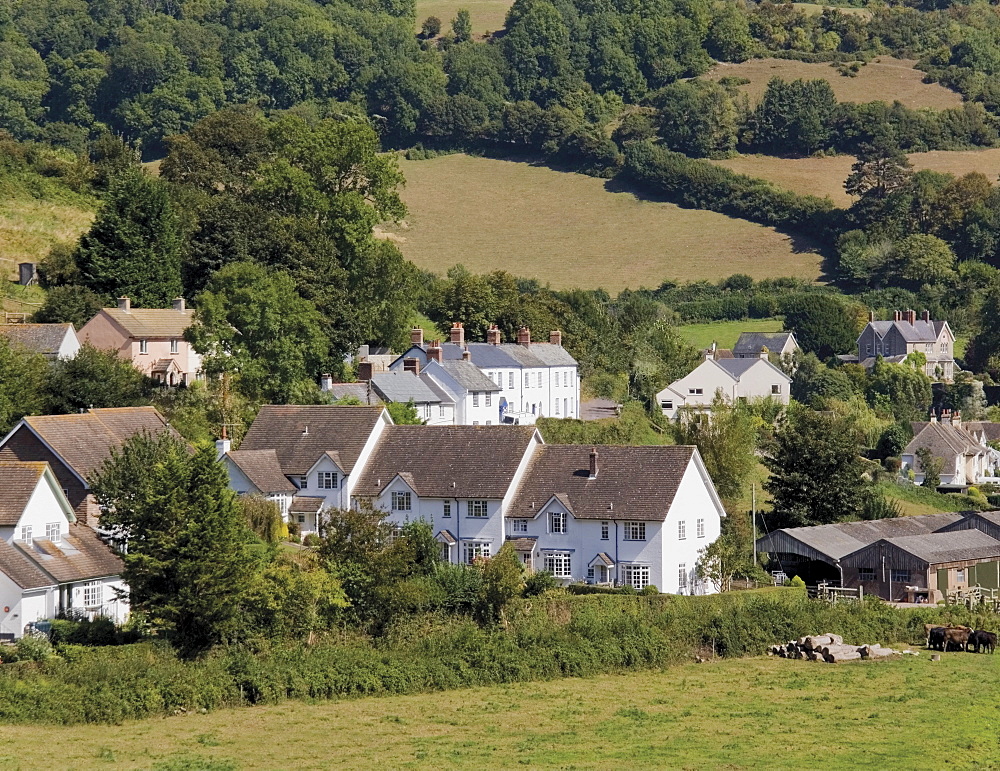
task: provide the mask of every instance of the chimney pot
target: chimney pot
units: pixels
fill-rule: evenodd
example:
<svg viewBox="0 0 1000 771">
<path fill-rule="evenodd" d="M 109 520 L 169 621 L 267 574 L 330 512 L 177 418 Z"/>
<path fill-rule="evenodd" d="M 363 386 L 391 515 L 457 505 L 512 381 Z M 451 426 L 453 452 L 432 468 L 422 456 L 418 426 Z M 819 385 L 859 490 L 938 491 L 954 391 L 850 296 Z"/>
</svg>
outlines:
<svg viewBox="0 0 1000 771">
<path fill-rule="evenodd" d="M 549 343 L 552 345 L 561 346 L 561 330 L 554 330 L 550 332 L 549 339 Z"/>
<path fill-rule="evenodd" d="M 923 321 L 927 322 L 931 322 L 931 318 L 929 310 L 924 310 L 922 313 L 922 317 Z"/>
<path fill-rule="evenodd" d="M 902 312 L 899 310 L 894 310 L 893 315 L 893 320 L 898 322 L 902 320 Z"/>
<path fill-rule="evenodd" d="M 118 309 L 127 312 L 131 312 L 131 302 L 129 296 L 123 296 L 118 298 Z"/>
<path fill-rule="evenodd" d="M 769 355 L 768 347 L 762 346 L 759 354 L 759 358 L 763 360 L 767 360 Z"/>
<path fill-rule="evenodd" d="M 450 342 L 459 345 L 464 345 L 464 329 L 461 322 L 454 322 L 450 331 Z"/>
<path fill-rule="evenodd" d="M 517 340 L 518 344 L 526 347 L 530 346 L 531 341 L 530 328 L 523 326 L 518 329 L 518 338 Z"/>
<path fill-rule="evenodd" d="M 320 385 L 321 391 L 328 392 L 332 390 L 333 378 L 330 373 L 323 373 L 320 377 Z"/>
<path fill-rule="evenodd" d="M 471 361 L 471 353 L 467 348 L 463 350 L 462 356 L 462 360 L 465 361 Z"/>
<path fill-rule="evenodd" d="M 589 455 L 589 479 L 595 479 L 598 472 L 598 452 L 596 447 L 593 447 Z"/>
<path fill-rule="evenodd" d="M 501 341 L 501 332 L 496 324 L 492 324 L 487 331 L 487 342 L 491 345 L 498 346 Z"/>
<path fill-rule="evenodd" d="M 915 311 L 911 309 L 906 310 L 906 318 L 907 322 L 911 325 L 915 325 L 916 320 L 917 316 Z"/>
<path fill-rule="evenodd" d="M 181 312 L 185 311 L 186 307 L 185 300 L 183 297 L 175 297 L 172 302 L 172 306 L 174 310 Z"/>
<path fill-rule="evenodd" d="M 415 327 L 411 329 L 411 344 L 416 346 L 423 347 L 424 339 L 424 333 L 423 328 Z"/>
</svg>

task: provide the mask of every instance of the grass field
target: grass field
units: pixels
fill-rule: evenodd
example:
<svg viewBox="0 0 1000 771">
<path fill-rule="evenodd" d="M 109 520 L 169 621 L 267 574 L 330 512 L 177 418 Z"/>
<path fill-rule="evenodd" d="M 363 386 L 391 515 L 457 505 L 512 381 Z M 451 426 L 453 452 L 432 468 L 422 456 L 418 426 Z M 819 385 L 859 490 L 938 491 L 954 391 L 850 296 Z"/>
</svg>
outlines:
<svg viewBox="0 0 1000 771">
<path fill-rule="evenodd" d="M 752 82 L 739 88 L 755 103 L 760 100 L 770 79 L 776 76 L 788 81 L 798 79 L 825 79 L 829 81 L 838 100 L 846 102 L 893 101 L 898 100 L 908 107 L 917 108 L 925 107 L 939 109 L 958 106 L 963 101 L 960 95 L 938 84 L 922 83 L 923 73 L 913 68 L 915 61 L 895 59 L 891 57 L 879 57 L 860 69 L 856 77 L 843 76 L 828 63 L 808 63 L 791 60 L 767 58 L 749 60 L 739 64 L 718 63 L 704 77 L 715 81 L 726 76 L 747 78 Z"/>
<path fill-rule="evenodd" d="M 816 158 L 781 158 L 759 155 L 745 155 L 713 162 L 737 172 L 769 180 L 784 188 L 798 193 L 830 197 L 836 205 L 843 207 L 850 206 L 854 199 L 843 190 L 843 184 L 850 172 L 855 157 L 847 155 Z M 930 170 L 959 176 L 975 171 L 983 173 L 994 183 L 1000 176 L 1000 147 L 980 150 L 954 151 L 935 151 L 924 153 L 911 153 L 908 157 L 915 170 Z"/>
<path fill-rule="evenodd" d="M 179 769 L 215 771 L 222 769 L 435 768 L 694 768 L 843 769 L 861 768 L 932 769 L 946 764 L 958 768 L 995 767 L 1000 761 L 997 739 L 1000 718 L 993 696 L 1000 685 L 1000 657 L 950 652 L 934 663 L 924 654 L 888 662 L 829 665 L 780 659 L 745 659 L 681 665 L 664 671 L 475 689 L 413 696 L 314 704 L 292 703 L 199 715 L 193 714 L 115 726 L 51 727 L 5 727 L 0 769 Z"/>
<path fill-rule="evenodd" d="M 709 348 L 714 341 L 721 348 L 732 348 L 738 339 L 740 334 L 744 332 L 758 332 L 765 333 L 782 331 L 783 325 L 781 319 L 749 319 L 741 321 L 722 321 L 682 325 L 675 327 L 677 334 L 690 344 L 700 349 Z"/>
<path fill-rule="evenodd" d="M 791 3 L 796 9 L 810 15 L 818 15 L 828 8 L 845 14 L 862 16 L 866 18 L 871 18 L 871 11 L 866 8 L 842 6 L 833 6 L 811 3 Z"/>
<path fill-rule="evenodd" d="M 657 286 L 664 280 L 718 279 L 741 271 L 757 278 L 780 276 L 819 277 L 821 257 L 810 246 L 769 228 L 708 211 L 683 209 L 671 204 L 641 200 L 629 192 L 609 192 L 604 180 L 523 163 L 458 155 L 450 155 L 423 161 L 400 161 L 407 183 L 402 195 L 410 211 L 407 223 L 390 231 L 406 257 L 421 267 L 440 272 L 459 262 L 475 272 L 501 269 L 559 287 L 620 289 Z"/>
<path fill-rule="evenodd" d="M 0 198 L 0 266 L 5 276 L 15 277 L 18 262 L 39 262 L 56 242 L 74 240 L 89 227 L 94 215 L 94 211 L 74 206 L 30 198 Z"/>
<path fill-rule="evenodd" d="M 503 28 L 507 12 L 512 4 L 512 0 L 418 0 L 416 7 L 416 29 L 419 30 L 424 20 L 430 16 L 437 16 L 442 22 L 442 32 L 449 32 L 451 23 L 460 8 L 465 8 L 470 11 L 473 35 L 480 35 L 495 32 Z"/>
</svg>

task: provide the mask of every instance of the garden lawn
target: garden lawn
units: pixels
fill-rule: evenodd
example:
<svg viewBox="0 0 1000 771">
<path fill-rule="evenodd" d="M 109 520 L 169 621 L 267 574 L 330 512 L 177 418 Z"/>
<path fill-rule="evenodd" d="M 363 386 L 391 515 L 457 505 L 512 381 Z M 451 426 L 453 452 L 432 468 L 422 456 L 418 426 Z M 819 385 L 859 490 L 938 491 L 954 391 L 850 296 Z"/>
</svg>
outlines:
<svg viewBox="0 0 1000 771">
<path fill-rule="evenodd" d="M 472 689 L 422 695 L 311 704 L 289 702 L 281 705 L 186 715 L 114 726 L 5 727 L 0 769 L 221 769 L 436 768 L 683 768 L 854 769 L 859 768 L 938 769 L 944 761 L 955 768 L 996 767 L 1000 762 L 1000 710 L 994 697 L 1000 687 L 1000 656 L 948 653 L 935 663 L 925 653 L 888 662 L 855 662 L 833 665 L 768 658 L 724 660 L 678 666 L 665 671 Z"/>
</svg>

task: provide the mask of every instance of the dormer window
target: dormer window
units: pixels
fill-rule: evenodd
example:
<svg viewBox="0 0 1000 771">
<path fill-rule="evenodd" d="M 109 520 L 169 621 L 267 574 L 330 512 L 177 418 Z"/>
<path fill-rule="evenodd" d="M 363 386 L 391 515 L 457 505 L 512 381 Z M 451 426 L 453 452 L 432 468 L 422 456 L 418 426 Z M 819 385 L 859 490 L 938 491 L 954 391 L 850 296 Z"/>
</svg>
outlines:
<svg viewBox="0 0 1000 771">
<path fill-rule="evenodd" d="M 148 339 L 140 339 L 139 344 L 139 353 L 143 355 L 148 354 Z"/>
<path fill-rule="evenodd" d="M 55 523 L 46 523 L 46 539 L 54 543 L 59 543 L 61 540 L 61 523 L 55 521 Z"/>
</svg>

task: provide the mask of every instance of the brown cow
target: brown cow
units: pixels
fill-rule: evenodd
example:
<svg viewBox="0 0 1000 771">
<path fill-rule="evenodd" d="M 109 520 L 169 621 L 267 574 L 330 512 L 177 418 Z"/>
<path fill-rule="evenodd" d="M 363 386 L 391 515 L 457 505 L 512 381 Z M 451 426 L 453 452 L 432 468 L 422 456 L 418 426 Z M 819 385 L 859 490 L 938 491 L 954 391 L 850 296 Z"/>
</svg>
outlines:
<svg viewBox="0 0 1000 771">
<path fill-rule="evenodd" d="M 926 647 L 931 647 L 931 634 L 934 629 L 941 629 L 946 630 L 953 629 L 964 630 L 970 633 L 974 630 L 970 627 L 959 625 L 954 625 L 950 624 L 946 625 L 940 624 L 925 624 Z"/>
<path fill-rule="evenodd" d="M 961 629 L 955 628 L 946 629 L 945 633 L 944 648 L 946 651 L 950 649 L 966 651 L 970 635 L 970 630 L 966 627 Z"/>
</svg>

